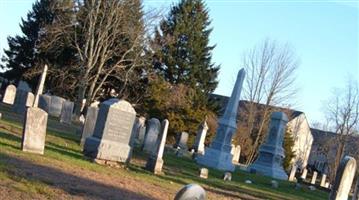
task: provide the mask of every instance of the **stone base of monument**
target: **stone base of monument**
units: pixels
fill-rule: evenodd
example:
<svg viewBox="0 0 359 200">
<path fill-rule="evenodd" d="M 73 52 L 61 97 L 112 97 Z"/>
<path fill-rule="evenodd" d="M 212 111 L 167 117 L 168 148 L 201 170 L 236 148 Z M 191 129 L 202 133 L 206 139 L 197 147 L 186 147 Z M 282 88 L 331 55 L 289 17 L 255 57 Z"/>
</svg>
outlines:
<svg viewBox="0 0 359 200">
<path fill-rule="evenodd" d="M 129 162 L 131 155 L 132 150 L 130 146 L 121 143 L 103 139 L 101 140 L 95 137 L 91 137 L 93 136 L 87 138 L 84 145 L 84 149 L 83 151 L 84 155 L 95 160 L 97 160 L 97 163 L 101 164 L 105 164 L 112 165 L 110 161 L 122 163 L 126 163 Z M 100 162 L 98 161 L 102 160 L 105 162 Z"/>
<path fill-rule="evenodd" d="M 152 172 L 155 174 L 163 174 L 162 170 L 163 164 L 163 159 L 157 159 L 156 157 L 150 156 L 147 161 L 145 169 Z"/>
<path fill-rule="evenodd" d="M 232 159 L 233 157 L 231 153 L 229 152 L 225 152 L 215 149 L 208 147 L 210 148 L 206 148 L 205 153 L 204 155 L 197 155 L 196 159 L 197 163 L 208 167 L 215 168 L 219 170 L 225 171 L 229 171 L 233 172 L 235 170 L 235 166 L 232 163 Z"/>
<path fill-rule="evenodd" d="M 282 166 L 281 161 L 282 158 L 279 157 L 279 155 L 283 155 L 283 149 L 279 149 L 269 145 L 263 145 L 260 149 L 260 153 L 256 161 L 249 167 L 249 172 L 259 174 L 282 180 L 287 180 L 288 176 L 285 172 Z"/>
</svg>

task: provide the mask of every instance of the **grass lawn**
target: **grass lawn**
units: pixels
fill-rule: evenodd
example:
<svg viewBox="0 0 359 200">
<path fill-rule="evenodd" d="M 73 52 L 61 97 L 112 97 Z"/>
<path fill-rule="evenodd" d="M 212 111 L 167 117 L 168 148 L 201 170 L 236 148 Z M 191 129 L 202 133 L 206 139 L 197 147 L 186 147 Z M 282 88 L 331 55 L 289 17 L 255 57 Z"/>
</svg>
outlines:
<svg viewBox="0 0 359 200">
<path fill-rule="evenodd" d="M 224 173 L 213 169 L 209 169 L 209 179 L 198 179 L 199 166 L 192 159 L 184 157 L 180 158 L 176 157 L 172 151 L 167 149 L 164 158 L 164 175 L 156 176 L 143 169 L 147 156 L 136 148 L 131 163 L 120 168 L 109 167 L 96 164 L 83 157 L 79 143 L 80 137 L 78 133 L 79 126 L 63 126 L 54 118 L 49 118 L 46 140 L 45 155 L 38 155 L 26 153 L 20 150 L 22 125 L 22 117 L 11 112 L 10 107 L 2 104 L 0 108 L 3 117 L 0 121 L 0 199 L 173 199 L 176 192 L 184 185 L 190 183 L 197 183 L 204 187 L 208 194 L 208 199 L 286 199 L 290 200 L 301 199 L 328 199 L 328 192 L 318 189 L 312 192 L 305 186 L 298 190 L 294 189 L 294 183 L 279 180 L 279 188 L 272 188 L 270 183 L 272 179 L 247 173 L 239 170 L 232 174 L 232 182 L 220 180 Z M 249 178 L 253 183 L 249 185 L 243 182 Z"/>
</svg>

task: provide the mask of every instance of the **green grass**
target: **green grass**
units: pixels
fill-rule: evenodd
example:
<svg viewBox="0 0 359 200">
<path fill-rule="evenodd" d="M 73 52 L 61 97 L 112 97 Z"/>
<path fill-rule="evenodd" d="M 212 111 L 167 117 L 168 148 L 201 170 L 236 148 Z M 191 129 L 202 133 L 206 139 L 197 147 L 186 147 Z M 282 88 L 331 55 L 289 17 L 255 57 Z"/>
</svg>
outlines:
<svg viewBox="0 0 359 200">
<path fill-rule="evenodd" d="M 185 157 L 180 158 L 176 157 L 172 151 L 167 149 L 164 158 L 164 175 L 154 175 L 144 169 L 142 165 L 137 162 L 132 162 L 127 165 L 126 169 L 118 169 L 101 166 L 90 161 L 82 156 L 82 149 L 79 144 L 80 136 L 75 132 L 80 128 L 77 126 L 64 126 L 57 122 L 56 118 L 49 118 L 47 131 L 45 152 L 44 156 L 26 153 L 20 151 L 22 126 L 20 117 L 13 113 L 8 106 L 1 105 L 0 108 L 3 117 L 0 121 L 0 182 L 11 182 L 10 187 L 14 190 L 20 192 L 29 193 L 29 195 L 41 194 L 50 199 L 55 195 L 51 187 L 51 182 L 43 182 L 26 178 L 26 176 L 20 174 L 12 173 L 14 167 L 4 162 L 3 157 L 12 157 L 14 156 L 39 163 L 60 162 L 65 166 L 75 166 L 84 169 L 113 176 L 118 178 L 123 177 L 130 177 L 140 181 L 145 181 L 173 191 L 177 190 L 179 186 L 190 183 L 199 183 L 208 190 L 227 196 L 235 198 L 241 197 L 240 194 L 245 194 L 264 199 L 286 199 L 290 200 L 311 199 L 316 200 L 328 198 L 328 193 L 321 190 L 311 191 L 305 186 L 298 190 L 294 189 L 294 183 L 286 181 L 279 181 L 279 188 L 272 188 L 270 182 L 271 178 L 260 176 L 237 170 L 232 175 L 232 181 L 224 181 L 221 179 L 223 172 L 213 169 L 209 169 L 209 179 L 202 179 L 198 177 L 199 171 L 199 167 L 192 159 Z M 135 148 L 133 156 L 135 160 L 146 160 L 147 155 Z M 248 179 L 254 183 L 248 184 L 243 182 Z"/>
</svg>

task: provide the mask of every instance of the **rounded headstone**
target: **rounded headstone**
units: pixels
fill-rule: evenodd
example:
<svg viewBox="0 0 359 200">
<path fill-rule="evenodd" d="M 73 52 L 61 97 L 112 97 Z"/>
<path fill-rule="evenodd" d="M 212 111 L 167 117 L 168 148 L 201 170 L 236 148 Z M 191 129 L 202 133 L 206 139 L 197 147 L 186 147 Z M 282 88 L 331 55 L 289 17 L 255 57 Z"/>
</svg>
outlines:
<svg viewBox="0 0 359 200">
<path fill-rule="evenodd" d="M 178 191 L 174 199 L 175 200 L 205 200 L 206 198 L 206 193 L 204 189 L 200 186 L 196 184 L 190 184 L 185 186 L 179 191 Z"/>
</svg>

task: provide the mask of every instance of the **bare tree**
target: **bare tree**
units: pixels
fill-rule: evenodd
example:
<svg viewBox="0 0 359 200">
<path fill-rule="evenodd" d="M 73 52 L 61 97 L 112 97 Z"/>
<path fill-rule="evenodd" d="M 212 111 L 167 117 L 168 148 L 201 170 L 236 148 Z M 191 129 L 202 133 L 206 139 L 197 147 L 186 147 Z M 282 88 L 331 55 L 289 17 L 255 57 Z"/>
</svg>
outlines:
<svg viewBox="0 0 359 200">
<path fill-rule="evenodd" d="M 327 104 L 326 115 L 330 123 L 333 132 L 337 134 L 336 140 L 336 144 L 337 150 L 336 152 L 334 166 L 332 171 L 335 173 L 340 161 L 344 154 L 345 146 L 349 139 L 353 134 L 358 133 L 359 123 L 359 95 L 358 82 L 353 80 L 349 80 L 344 90 L 336 90 L 331 98 Z"/>
<path fill-rule="evenodd" d="M 251 152 L 248 157 L 246 164 L 253 162 L 262 139 L 265 127 L 268 123 L 272 107 L 286 103 L 295 93 L 294 81 L 296 77 L 295 73 L 298 65 L 298 60 L 293 51 L 288 44 L 282 45 L 275 41 L 266 39 L 261 45 L 255 47 L 243 56 L 243 66 L 245 67 L 247 74 L 244 89 L 245 98 L 250 102 L 247 111 L 248 117 L 247 121 L 248 133 L 250 135 L 255 135 L 253 144 L 251 148 Z M 259 111 L 258 109 L 257 103 L 260 103 L 264 105 Z"/>
<path fill-rule="evenodd" d="M 70 43 L 75 50 L 78 61 L 77 65 L 73 66 L 78 71 L 77 78 L 78 78 L 75 113 L 79 117 L 82 100 L 86 97 L 86 107 L 94 100 L 97 95 L 106 93 L 121 97 L 126 97 L 125 92 L 128 87 L 129 83 L 139 81 L 144 75 L 143 69 L 149 61 L 146 52 L 147 39 L 146 34 L 153 29 L 153 23 L 156 15 L 152 12 L 147 14 L 142 13 L 140 0 L 115 0 L 111 1 L 103 0 L 89 0 L 83 1 L 77 0 L 73 0 L 72 8 L 60 9 L 56 6 L 59 12 L 73 12 L 73 20 L 69 22 L 68 18 L 61 18 L 61 14 L 57 15 L 55 22 L 47 29 L 49 37 L 46 43 L 42 44 L 44 48 L 55 48 L 64 40 L 70 41 Z"/>
</svg>

